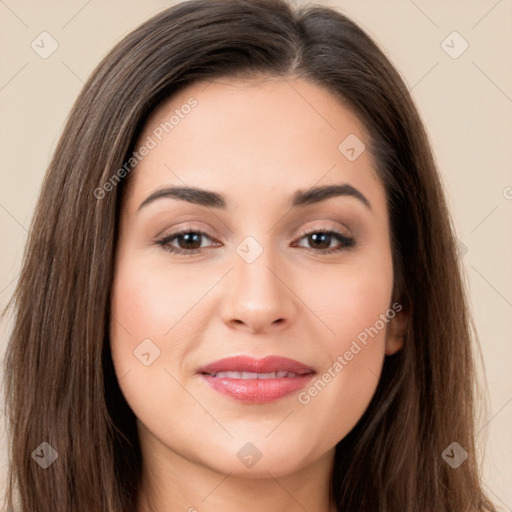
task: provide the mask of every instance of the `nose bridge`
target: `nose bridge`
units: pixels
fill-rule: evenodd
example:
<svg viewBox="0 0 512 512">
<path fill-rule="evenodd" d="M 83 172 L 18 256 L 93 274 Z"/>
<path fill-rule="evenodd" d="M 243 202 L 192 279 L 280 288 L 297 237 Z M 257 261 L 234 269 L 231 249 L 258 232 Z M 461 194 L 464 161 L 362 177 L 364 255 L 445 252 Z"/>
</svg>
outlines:
<svg viewBox="0 0 512 512">
<path fill-rule="evenodd" d="M 224 321 L 234 323 L 242 323 L 254 330 L 264 329 L 275 323 L 282 324 L 290 321 L 293 313 L 293 301 L 290 296 L 291 292 L 284 283 L 285 277 L 280 275 L 282 267 L 277 249 L 271 246 L 271 236 L 260 237 L 261 242 L 254 236 L 248 236 L 236 246 L 234 257 L 234 267 L 231 273 L 224 313 Z"/>
</svg>

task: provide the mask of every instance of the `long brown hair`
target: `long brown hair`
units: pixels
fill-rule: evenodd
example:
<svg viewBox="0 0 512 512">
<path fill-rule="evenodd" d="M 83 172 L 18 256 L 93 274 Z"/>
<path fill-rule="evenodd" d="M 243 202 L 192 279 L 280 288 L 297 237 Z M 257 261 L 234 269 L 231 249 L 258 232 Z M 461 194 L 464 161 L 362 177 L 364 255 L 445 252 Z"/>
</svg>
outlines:
<svg viewBox="0 0 512 512">
<path fill-rule="evenodd" d="M 129 178 L 117 172 L 128 160 L 149 114 L 164 100 L 191 83 L 221 77 L 298 76 L 326 88 L 359 116 L 371 136 L 370 147 L 386 190 L 390 214 L 396 298 L 409 314 L 404 349 L 386 358 L 378 388 L 366 412 L 350 433 L 337 444 L 330 494 L 340 511 L 361 512 L 478 511 L 495 509 L 482 490 L 474 438 L 476 388 L 472 344 L 474 340 L 451 221 L 427 137 L 406 85 L 382 51 L 356 24 L 334 9 L 311 5 L 295 7 L 285 0 L 191 0 L 166 9 L 129 34 L 104 58 L 85 85 L 72 110 L 49 167 L 33 219 L 20 278 L 10 305 L 15 315 L 5 360 L 5 398 L 10 440 L 7 507 L 20 512 L 135 512 L 141 481 L 142 460 L 133 413 L 121 394 L 113 369 L 109 346 L 110 296 L 121 194 Z M 441 455 L 455 441 L 469 456 L 456 470 Z M 35 463 L 34 452 L 50 457 L 45 441 L 59 457 L 45 469 Z"/>
</svg>

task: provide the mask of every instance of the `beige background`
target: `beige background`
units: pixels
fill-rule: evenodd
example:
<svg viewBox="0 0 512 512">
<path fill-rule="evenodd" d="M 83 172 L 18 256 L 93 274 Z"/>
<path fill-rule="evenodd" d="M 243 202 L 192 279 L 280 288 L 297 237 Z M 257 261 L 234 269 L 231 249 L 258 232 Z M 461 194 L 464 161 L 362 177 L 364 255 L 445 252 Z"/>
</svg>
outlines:
<svg viewBox="0 0 512 512">
<path fill-rule="evenodd" d="M 471 302 L 481 342 L 489 389 L 489 414 L 480 424 L 479 441 L 488 440 L 484 466 L 485 482 L 491 496 L 503 510 L 512 511 L 512 339 L 512 171 L 512 2 L 508 0 L 453 1 L 399 0 L 384 2 L 364 0 L 317 1 L 317 3 L 334 6 L 351 16 L 377 40 L 398 68 L 411 90 L 428 130 L 452 210 L 471 294 Z M 87 0 L 57 1 L 0 0 L 0 33 L 2 53 L 0 71 L 0 145 L 1 169 L 0 206 L 1 243 L 0 268 L 0 308 L 4 307 L 14 289 L 29 224 L 45 170 L 70 108 L 85 80 L 107 51 L 124 36 L 143 21 L 173 3 L 168 1 Z M 58 49 L 46 59 L 41 58 L 30 46 L 44 30 L 58 42 Z M 4 321 L 1 327 L 0 352 L 3 357 L 9 322 Z M 0 469 L 5 467 L 5 443 L 1 440 Z M 470 45 L 457 59 L 450 56 L 463 49 L 464 39 Z M 463 39 L 450 35 L 456 30 Z"/>
</svg>

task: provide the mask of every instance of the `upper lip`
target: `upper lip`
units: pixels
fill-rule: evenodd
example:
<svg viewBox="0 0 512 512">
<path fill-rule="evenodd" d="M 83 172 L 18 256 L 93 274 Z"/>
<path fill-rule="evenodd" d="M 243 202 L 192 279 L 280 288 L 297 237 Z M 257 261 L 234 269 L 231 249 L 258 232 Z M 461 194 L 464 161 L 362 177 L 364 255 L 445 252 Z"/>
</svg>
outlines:
<svg viewBox="0 0 512 512">
<path fill-rule="evenodd" d="M 277 356 L 269 356 L 259 360 L 249 356 L 234 356 L 221 359 L 199 368 L 198 373 L 209 374 L 213 374 L 226 371 L 238 371 L 243 372 L 266 373 L 285 371 L 300 374 L 315 373 L 315 370 L 311 367 L 295 360 L 289 358 Z"/>
</svg>

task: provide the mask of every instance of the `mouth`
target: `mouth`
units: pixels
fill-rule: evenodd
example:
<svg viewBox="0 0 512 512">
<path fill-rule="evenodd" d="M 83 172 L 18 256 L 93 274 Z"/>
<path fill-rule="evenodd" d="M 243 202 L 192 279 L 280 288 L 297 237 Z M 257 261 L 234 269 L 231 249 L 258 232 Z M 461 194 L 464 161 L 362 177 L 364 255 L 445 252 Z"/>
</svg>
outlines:
<svg viewBox="0 0 512 512">
<path fill-rule="evenodd" d="M 316 373 L 313 368 L 297 361 L 287 358 L 275 356 L 270 356 L 260 360 L 245 356 L 236 356 L 217 361 L 201 368 L 197 372 L 210 386 L 214 390 L 235 400 L 254 404 L 272 402 L 285 397 L 304 387 Z"/>
<path fill-rule="evenodd" d="M 250 372 L 234 371 L 220 371 L 222 372 L 208 373 L 204 373 L 204 375 L 209 375 L 213 377 L 235 379 L 242 379 L 247 380 L 256 379 L 267 380 L 265 379 L 286 378 L 292 378 L 300 376 L 300 374 L 292 372 L 284 371 L 261 373 Z"/>
</svg>

